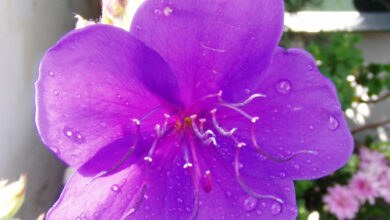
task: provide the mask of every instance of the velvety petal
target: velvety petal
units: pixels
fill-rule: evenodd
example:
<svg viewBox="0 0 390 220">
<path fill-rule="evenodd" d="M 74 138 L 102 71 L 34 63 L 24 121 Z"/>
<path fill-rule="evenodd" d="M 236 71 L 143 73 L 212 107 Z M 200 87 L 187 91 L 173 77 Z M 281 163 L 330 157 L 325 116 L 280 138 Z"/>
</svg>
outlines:
<svg viewBox="0 0 390 220">
<path fill-rule="evenodd" d="M 167 138 L 164 142 L 160 143 L 159 150 L 153 158 L 153 163 L 148 167 L 149 163 L 144 160 L 152 143 L 149 137 L 141 141 L 131 156 L 119 167 L 113 171 L 103 176 L 94 179 L 95 175 L 103 171 L 109 170 L 121 161 L 131 145 L 134 138 L 130 136 L 114 142 L 103 148 L 74 174 L 66 185 L 60 197 L 56 203 L 47 214 L 47 219 L 124 219 L 140 219 L 139 215 L 148 215 L 152 218 L 158 216 L 164 216 L 167 212 L 164 201 L 169 189 L 166 184 L 169 179 L 166 175 L 165 170 L 170 169 L 172 157 L 175 155 L 176 149 L 172 147 L 175 139 L 174 137 Z"/>
<path fill-rule="evenodd" d="M 283 2 L 279 0 L 221 0 L 217 1 L 203 0 L 148 0 L 138 10 L 132 22 L 131 32 L 149 46 L 159 52 L 170 65 L 178 78 L 181 91 L 182 98 L 188 105 L 196 98 L 214 92 L 218 92 L 221 88 L 224 92 L 224 98 L 231 100 L 237 99 L 249 89 L 255 88 L 259 78 L 269 64 L 273 52 L 281 36 L 283 25 Z"/>
<path fill-rule="evenodd" d="M 262 175 L 267 174 L 287 178 L 301 179 L 316 178 L 330 174 L 344 165 L 351 155 L 353 148 L 353 140 L 337 97 L 335 88 L 331 81 L 322 76 L 316 67 L 313 57 L 305 51 L 298 49 L 285 50 L 279 47 L 275 52 L 270 68 L 261 81 L 261 85 L 256 92 L 267 96 L 263 98 L 257 98 L 242 109 L 253 117 L 258 115 L 259 119 L 255 124 L 254 131 L 259 148 L 270 156 L 280 159 L 290 158 L 295 155 L 292 159 L 286 162 L 271 161 L 257 152 L 252 144 L 250 132 L 250 121 L 233 111 L 225 111 L 226 117 L 218 119 L 228 128 L 237 127 L 236 135 L 249 146 L 242 151 L 243 164 L 252 175 Z M 225 144 L 221 141 L 223 150 L 232 154 L 235 148 Z M 233 159 L 231 155 L 226 158 Z"/>
<path fill-rule="evenodd" d="M 294 185 L 292 180 L 275 178 L 267 175 L 266 173 L 260 177 L 254 177 L 250 175 L 244 174 L 245 166 L 240 166 L 243 181 L 252 191 L 265 196 L 273 196 L 274 198 L 281 199 L 283 203 L 280 203 L 274 199 L 257 199 L 251 196 L 240 186 L 235 177 L 233 165 L 222 158 L 221 154 L 214 148 L 203 147 L 202 151 L 203 157 L 211 173 L 212 185 L 212 189 L 210 193 L 201 192 L 200 197 L 200 203 L 198 219 L 270 219 L 291 220 L 296 218 L 297 212 Z"/>
<path fill-rule="evenodd" d="M 169 67 L 158 54 L 146 46 L 127 32 L 111 26 L 101 25 L 93 25 L 83 29 L 72 31 L 59 41 L 54 47 L 47 51 L 41 62 L 39 79 L 36 84 L 36 123 L 43 142 L 59 157 L 73 167 L 78 167 L 90 158 L 102 147 L 131 133 L 135 133 L 135 124 L 132 119 L 139 119 L 158 106 L 178 103 L 178 87 L 176 79 Z M 153 130 L 156 123 L 161 123 L 165 120 L 162 113 L 152 115 L 141 123 L 141 130 Z"/>
</svg>

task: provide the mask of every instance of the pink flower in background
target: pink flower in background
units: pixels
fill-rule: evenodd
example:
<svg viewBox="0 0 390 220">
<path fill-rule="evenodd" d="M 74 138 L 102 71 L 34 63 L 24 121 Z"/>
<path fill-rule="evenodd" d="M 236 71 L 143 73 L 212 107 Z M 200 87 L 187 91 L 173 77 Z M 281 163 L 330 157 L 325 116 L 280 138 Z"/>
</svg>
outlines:
<svg viewBox="0 0 390 220">
<path fill-rule="evenodd" d="M 388 203 L 390 203 L 390 171 L 389 167 L 386 168 L 388 168 L 381 177 L 379 181 L 379 195 Z"/>
<path fill-rule="evenodd" d="M 378 191 L 379 185 L 378 181 L 374 178 L 366 173 L 361 172 L 357 172 L 353 177 L 349 185 L 355 196 L 363 203 L 368 200 L 372 206 L 375 202 L 375 198 L 379 195 Z"/>
<path fill-rule="evenodd" d="M 365 171 L 369 171 L 379 175 L 383 170 L 383 169 L 386 164 L 385 159 L 385 155 L 384 155 L 377 151 L 373 151 L 367 148 L 361 148 L 359 153 L 360 161 L 361 159 L 359 166 L 360 169 Z"/>
<path fill-rule="evenodd" d="M 342 219 L 353 219 L 358 211 L 359 209 L 359 203 L 358 199 L 354 196 L 353 195 L 351 189 L 345 186 L 337 185 L 335 185 L 335 186 L 328 189 L 328 193 L 324 198 L 323 202 L 324 201 L 328 207 L 331 213 L 333 213 L 337 218 Z"/>
</svg>

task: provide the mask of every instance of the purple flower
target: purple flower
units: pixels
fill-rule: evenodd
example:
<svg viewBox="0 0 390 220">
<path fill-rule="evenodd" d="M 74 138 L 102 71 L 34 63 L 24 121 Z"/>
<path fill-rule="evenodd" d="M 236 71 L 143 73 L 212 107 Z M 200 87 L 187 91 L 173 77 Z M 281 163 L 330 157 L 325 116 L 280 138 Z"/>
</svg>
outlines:
<svg viewBox="0 0 390 220">
<path fill-rule="evenodd" d="M 277 47 L 283 28 L 283 0 L 219 0 L 149 0 L 139 9 L 132 22 L 130 33 L 111 26 L 94 25 L 69 33 L 47 52 L 41 62 L 39 79 L 36 85 L 36 98 L 37 106 L 36 121 L 42 140 L 61 160 L 78 170 L 70 179 L 57 202 L 48 213 L 47 219 L 192 219 L 294 219 L 297 214 L 293 180 L 319 178 L 341 168 L 352 152 L 352 140 L 332 83 L 320 74 L 311 55 L 300 49 L 285 50 Z"/>
</svg>

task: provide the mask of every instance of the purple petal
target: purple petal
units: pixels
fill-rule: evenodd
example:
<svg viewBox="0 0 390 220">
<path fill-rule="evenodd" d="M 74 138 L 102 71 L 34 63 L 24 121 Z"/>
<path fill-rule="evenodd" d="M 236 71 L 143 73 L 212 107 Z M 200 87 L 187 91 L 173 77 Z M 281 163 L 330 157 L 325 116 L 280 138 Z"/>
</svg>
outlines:
<svg viewBox="0 0 390 220">
<path fill-rule="evenodd" d="M 115 219 L 140 219 L 139 216 L 144 216 L 148 215 L 152 218 L 158 216 L 165 216 L 167 212 L 165 205 L 165 199 L 169 190 L 168 186 L 169 176 L 167 176 L 165 171 L 171 167 L 171 161 L 177 149 L 173 148 L 174 138 L 169 138 L 159 144 L 159 149 L 153 158 L 153 162 L 148 169 L 149 162 L 144 160 L 144 156 L 148 153 L 152 140 L 148 139 L 139 143 L 136 149 L 130 157 L 119 167 L 112 172 L 98 178 L 94 178 L 99 172 L 109 170 L 122 160 L 134 139 L 131 137 L 127 137 L 114 142 L 101 150 L 85 164 L 74 174 L 66 185 L 60 197 L 56 203 L 48 213 L 47 219 Z M 176 176 L 172 176 L 172 179 L 176 180 Z"/>
<path fill-rule="evenodd" d="M 90 158 L 102 147 L 131 133 L 135 133 L 135 124 L 132 119 L 139 119 L 156 107 L 160 106 L 164 103 L 178 103 L 178 88 L 176 79 L 169 67 L 158 54 L 133 37 L 127 32 L 111 26 L 99 25 L 94 25 L 80 30 L 72 31 L 47 52 L 41 62 L 39 79 L 36 84 L 36 100 L 37 106 L 36 121 L 39 132 L 44 143 L 59 157 L 67 163 L 74 167 L 78 167 Z M 161 113 L 151 117 L 141 123 L 141 130 L 153 130 L 156 123 L 165 120 Z"/>
<path fill-rule="evenodd" d="M 207 148 L 202 150 L 206 165 L 210 168 L 212 180 L 212 189 L 210 193 L 201 192 L 200 199 L 201 204 L 199 210 L 198 219 L 275 219 L 286 220 L 295 219 L 297 212 L 294 185 L 292 180 L 273 178 L 269 176 L 256 177 L 242 174 L 242 178 L 244 182 L 252 191 L 265 196 L 271 196 L 284 202 L 280 204 L 277 200 L 268 198 L 264 199 L 257 199 L 249 195 L 238 183 L 234 173 L 234 168 L 231 163 L 227 163 L 214 148 Z M 239 169 L 242 171 L 246 170 L 245 165 Z"/>
<path fill-rule="evenodd" d="M 259 154 L 256 150 L 251 140 L 250 129 L 250 121 L 235 113 L 230 120 L 220 119 L 228 127 L 238 127 L 237 133 L 250 147 L 245 148 L 242 152 L 243 163 L 249 173 L 256 175 L 268 174 L 282 178 L 305 179 L 317 178 L 330 174 L 344 165 L 351 155 L 353 148 L 353 140 L 345 120 L 344 115 L 337 97 L 335 88 L 331 81 L 322 76 L 316 67 L 313 57 L 305 51 L 298 49 L 291 49 L 286 51 L 279 47 L 275 52 L 271 65 L 267 73 L 263 78 L 257 93 L 266 95 L 266 98 L 257 98 L 243 109 L 253 117 L 258 116 L 259 120 L 255 124 L 254 131 L 257 142 L 260 149 L 270 155 Z M 222 151 L 234 152 L 234 147 L 225 144 Z M 275 159 L 292 159 L 286 162 L 278 162 L 268 159 L 271 155 Z M 227 156 L 226 159 L 232 160 L 232 156 Z"/>
<path fill-rule="evenodd" d="M 182 99 L 188 104 L 197 97 L 223 89 L 225 99 L 236 99 L 248 89 L 254 88 L 256 83 L 269 64 L 273 52 L 281 36 L 283 24 L 283 2 L 279 0 L 224 0 L 220 1 L 198 0 L 148 0 L 137 12 L 132 23 L 131 32 L 145 43 L 159 52 L 170 65 L 178 78 L 181 91 Z"/>
</svg>

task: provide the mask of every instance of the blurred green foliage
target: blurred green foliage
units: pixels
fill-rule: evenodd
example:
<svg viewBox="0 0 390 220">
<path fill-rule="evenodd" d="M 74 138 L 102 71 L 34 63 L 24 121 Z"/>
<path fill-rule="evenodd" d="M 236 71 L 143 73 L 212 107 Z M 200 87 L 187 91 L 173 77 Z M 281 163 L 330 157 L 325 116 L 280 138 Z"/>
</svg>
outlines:
<svg viewBox="0 0 390 220">
<path fill-rule="evenodd" d="M 290 40 L 301 41 L 309 52 L 313 55 L 316 60 L 319 70 L 334 83 L 337 89 L 339 98 L 344 110 L 351 107 L 353 102 L 364 102 L 356 94 L 356 90 L 346 78 L 351 75 L 355 80 L 356 84 L 368 89 L 368 96 L 378 95 L 386 88 L 390 90 L 390 64 L 379 64 L 373 63 L 367 64 L 364 62 L 363 53 L 357 46 L 361 39 L 361 36 L 357 34 L 336 32 L 334 33 L 321 33 L 314 35 L 295 34 L 287 31 L 281 42 L 281 46 L 291 47 Z"/>
<path fill-rule="evenodd" d="M 303 9 L 307 4 L 319 4 L 324 0 L 284 0 L 285 6 L 285 10 L 288 12 L 296 12 Z"/>
</svg>

